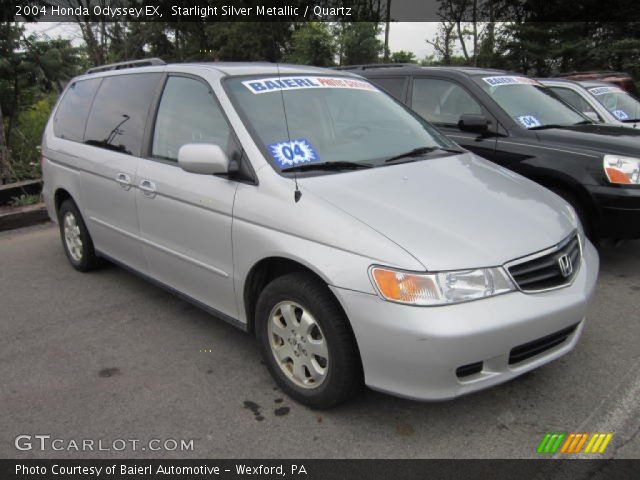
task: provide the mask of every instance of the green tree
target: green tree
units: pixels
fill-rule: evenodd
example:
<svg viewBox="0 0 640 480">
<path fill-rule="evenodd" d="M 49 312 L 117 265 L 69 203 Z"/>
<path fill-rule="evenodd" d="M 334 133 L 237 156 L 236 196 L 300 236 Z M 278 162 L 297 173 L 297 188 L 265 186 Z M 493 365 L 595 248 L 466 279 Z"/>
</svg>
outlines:
<svg viewBox="0 0 640 480">
<path fill-rule="evenodd" d="M 229 61 L 260 61 L 281 62 L 288 52 L 293 29 L 290 22 L 230 22 L 226 23 L 214 22 L 205 26 L 203 42 L 199 48 L 212 50 L 215 59 Z"/>
<path fill-rule="evenodd" d="M 13 112 L 15 101 L 13 94 L 13 90 L 15 78 L 12 74 L 16 67 L 17 60 L 14 56 L 20 47 L 20 40 L 23 30 L 21 26 L 8 22 L 0 22 L 0 184 L 7 183 L 10 179 L 10 153 L 8 140 L 5 125 L 5 115 Z"/>
<path fill-rule="evenodd" d="M 341 24 L 341 29 L 339 37 L 340 45 L 340 65 L 358 64 L 377 63 L 383 51 L 383 44 L 378 37 L 380 30 L 379 24 L 374 22 L 355 22 Z"/>
<path fill-rule="evenodd" d="M 416 58 L 414 53 L 407 51 L 401 50 L 392 53 L 390 59 L 392 63 L 412 63 L 416 62 Z"/>
<path fill-rule="evenodd" d="M 325 67 L 335 65 L 336 45 L 328 24 L 321 22 L 307 22 L 293 32 L 291 39 L 291 51 L 286 57 L 287 61 L 293 63 L 312 65 Z"/>
<path fill-rule="evenodd" d="M 12 156 L 13 160 L 11 164 L 12 175 L 17 179 L 32 179 L 37 178 L 41 175 L 40 168 L 40 152 L 39 147 L 41 142 L 43 131 L 57 98 L 57 93 L 51 93 L 41 98 L 32 105 L 19 113 L 14 132 L 14 138 L 12 142 Z"/>
<path fill-rule="evenodd" d="M 76 74 L 81 60 L 77 49 L 71 46 L 70 41 L 57 39 L 41 38 L 35 35 L 25 36 L 23 27 L 2 22 L 0 26 L 0 110 L 3 115 L 3 135 L 0 134 L 0 171 L 3 183 L 10 180 L 8 172 L 15 171 L 17 165 L 23 162 L 22 154 L 25 148 L 15 148 L 22 140 L 15 136 L 19 115 L 46 95 L 58 93 L 69 78 Z M 39 144 L 39 140 L 28 147 L 35 148 Z"/>
</svg>

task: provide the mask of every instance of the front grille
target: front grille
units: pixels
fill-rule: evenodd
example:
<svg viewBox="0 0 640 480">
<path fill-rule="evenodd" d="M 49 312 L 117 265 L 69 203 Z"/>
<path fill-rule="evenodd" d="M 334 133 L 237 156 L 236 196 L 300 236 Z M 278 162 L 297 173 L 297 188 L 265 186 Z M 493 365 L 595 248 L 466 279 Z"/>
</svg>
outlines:
<svg viewBox="0 0 640 480">
<path fill-rule="evenodd" d="M 577 273 L 581 262 L 581 247 L 577 233 L 573 233 L 557 245 L 543 252 L 510 263 L 506 266 L 512 278 L 521 290 L 531 292 L 561 287 L 570 284 Z"/>
<path fill-rule="evenodd" d="M 577 324 L 557 332 L 538 339 L 513 348 L 510 352 L 509 361 L 510 365 L 518 363 L 540 354 L 548 350 L 565 342 L 570 335 L 575 331 Z"/>
</svg>

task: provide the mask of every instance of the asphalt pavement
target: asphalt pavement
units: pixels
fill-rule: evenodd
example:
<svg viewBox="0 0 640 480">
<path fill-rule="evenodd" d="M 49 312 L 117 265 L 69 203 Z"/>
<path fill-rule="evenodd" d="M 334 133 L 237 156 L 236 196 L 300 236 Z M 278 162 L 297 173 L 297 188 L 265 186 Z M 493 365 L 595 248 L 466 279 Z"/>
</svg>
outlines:
<svg viewBox="0 0 640 480">
<path fill-rule="evenodd" d="M 601 276 L 582 339 L 574 351 L 563 358 L 501 386 L 450 401 L 424 404 L 367 390 L 354 401 L 329 411 L 317 412 L 295 403 L 278 390 L 262 362 L 254 338 L 122 269 L 111 265 L 85 275 L 70 268 L 63 252 L 56 227 L 47 225 L 0 233 L 0 458 L 503 458 L 540 458 L 535 449 L 546 432 L 613 432 L 613 439 L 602 457 L 640 458 L 640 240 L 601 251 Z M 39 449 L 35 435 L 49 435 L 61 450 Z M 181 451 L 165 440 L 192 442 L 192 449 Z M 72 447 L 83 440 L 95 441 L 93 452 Z M 168 449 L 141 449 L 152 438 Z M 129 441 L 123 451 L 115 440 L 139 440 L 135 451 Z"/>
</svg>

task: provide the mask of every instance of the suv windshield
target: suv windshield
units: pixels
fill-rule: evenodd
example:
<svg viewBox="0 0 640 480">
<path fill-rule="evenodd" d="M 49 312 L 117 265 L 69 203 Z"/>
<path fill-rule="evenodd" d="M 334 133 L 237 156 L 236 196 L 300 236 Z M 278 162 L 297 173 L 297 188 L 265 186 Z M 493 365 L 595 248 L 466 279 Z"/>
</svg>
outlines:
<svg viewBox="0 0 640 480">
<path fill-rule="evenodd" d="M 475 81 L 494 99 L 499 106 L 521 126 L 528 129 L 539 129 L 547 127 L 560 127 L 592 122 L 586 117 L 581 115 L 556 97 L 554 93 L 535 80 L 526 77 L 505 75 L 503 76 L 475 77 Z"/>
<path fill-rule="evenodd" d="M 600 86 L 587 88 L 590 94 L 612 114 L 619 120 L 623 122 L 635 122 L 640 120 L 640 101 L 620 88 L 615 86 Z"/>
<path fill-rule="evenodd" d="M 256 141 L 272 165 L 279 171 L 306 165 L 323 164 L 325 168 L 317 170 L 326 173 L 328 163 L 335 167 L 372 166 L 384 165 L 386 160 L 401 155 L 424 157 L 430 151 L 446 155 L 442 150 L 459 148 L 428 123 L 367 81 L 348 77 L 308 75 L 291 75 L 287 76 L 263 76 L 232 78 L 225 82 L 225 87 Z"/>
</svg>

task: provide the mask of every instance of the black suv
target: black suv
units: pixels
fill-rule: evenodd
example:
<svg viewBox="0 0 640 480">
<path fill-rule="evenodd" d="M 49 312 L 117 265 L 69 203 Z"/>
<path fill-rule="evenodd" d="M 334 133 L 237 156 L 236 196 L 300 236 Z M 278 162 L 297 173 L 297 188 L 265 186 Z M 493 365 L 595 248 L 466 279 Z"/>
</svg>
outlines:
<svg viewBox="0 0 640 480">
<path fill-rule="evenodd" d="M 640 238 L 640 131 L 621 127 L 594 124 L 589 118 L 578 112 L 537 81 L 522 75 L 496 70 L 462 67 L 436 67 L 375 65 L 345 67 L 375 83 L 429 121 L 464 148 L 533 180 L 554 191 L 574 206 L 588 235 L 593 239 L 625 239 Z"/>
</svg>

